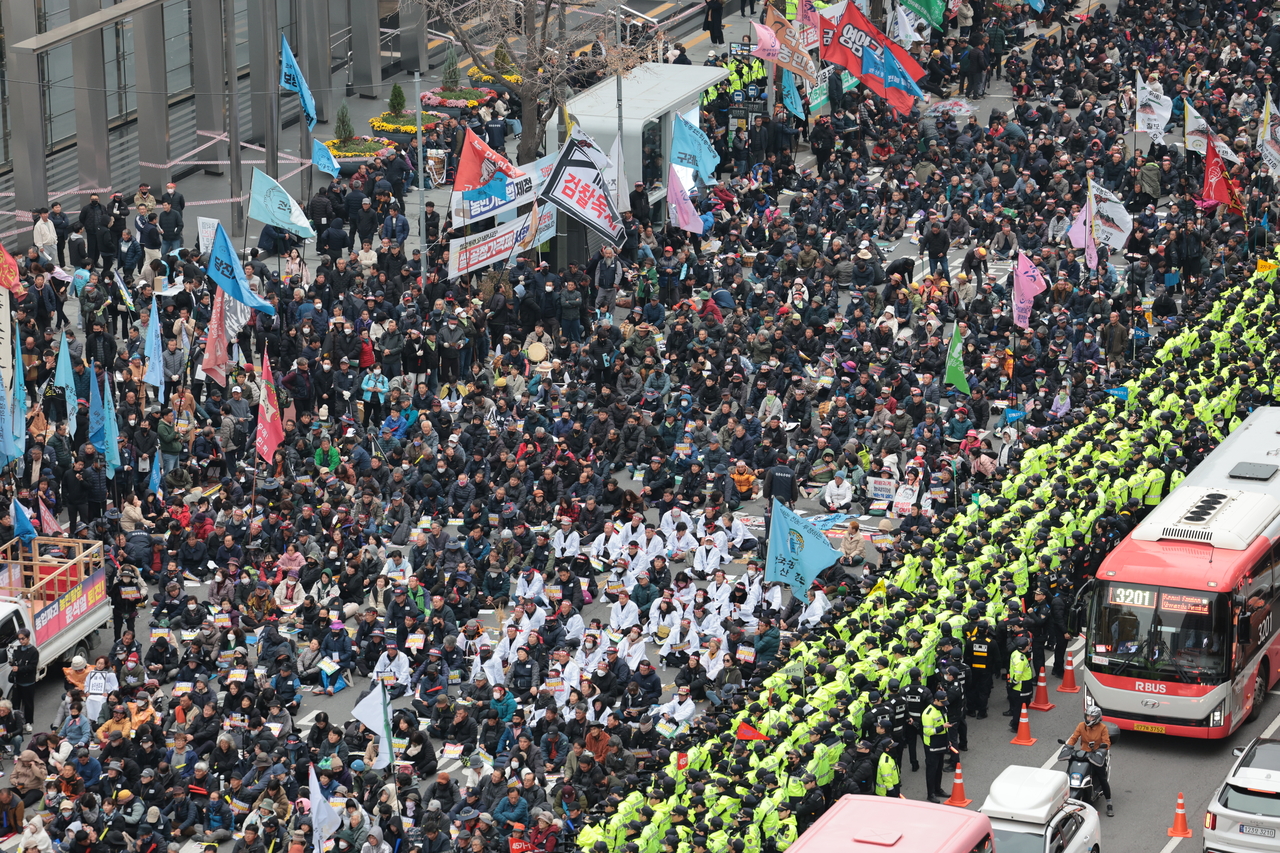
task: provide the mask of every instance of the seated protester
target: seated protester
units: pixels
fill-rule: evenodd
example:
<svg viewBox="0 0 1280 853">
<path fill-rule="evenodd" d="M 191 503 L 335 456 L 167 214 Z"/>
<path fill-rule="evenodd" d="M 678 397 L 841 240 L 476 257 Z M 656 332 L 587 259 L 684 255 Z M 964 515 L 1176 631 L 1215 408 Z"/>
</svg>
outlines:
<svg viewBox="0 0 1280 853">
<path fill-rule="evenodd" d="M 400 653 L 398 646 L 395 642 L 388 641 L 385 645 L 385 650 L 379 658 L 371 675 L 374 682 L 383 682 L 386 686 L 391 699 L 397 699 L 404 695 L 409 688 L 411 672 L 408 658 Z"/>
<path fill-rule="evenodd" d="M 161 813 L 167 820 L 171 828 L 170 832 L 174 835 L 189 838 L 201 831 L 201 810 L 195 799 L 191 797 L 185 783 L 177 783 L 170 788 L 171 800 Z"/>
</svg>

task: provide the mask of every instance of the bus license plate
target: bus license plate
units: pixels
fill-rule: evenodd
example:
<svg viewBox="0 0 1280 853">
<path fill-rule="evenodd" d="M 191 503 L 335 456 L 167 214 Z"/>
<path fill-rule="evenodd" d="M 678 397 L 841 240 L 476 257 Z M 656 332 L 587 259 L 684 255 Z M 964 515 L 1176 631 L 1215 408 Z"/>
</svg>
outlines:
<svg viewBox="0 0 1280 853">
<path fill-rule="evenodd" d="M 1142 732 L 1163 734 L 1166 733 L 1166 726 L 1162 725 L 1139 723 L 1134 723 L 1134 730 Z"/>
<path fill-rule="evenodd" d="M 1239 831 L 1243 834 L 1261 837 L 1272 838 L 1276 837 L 1276 832 L 1273 828 L 1253 826 L 1242 824 L 1239 827 Z"/>
</svg>

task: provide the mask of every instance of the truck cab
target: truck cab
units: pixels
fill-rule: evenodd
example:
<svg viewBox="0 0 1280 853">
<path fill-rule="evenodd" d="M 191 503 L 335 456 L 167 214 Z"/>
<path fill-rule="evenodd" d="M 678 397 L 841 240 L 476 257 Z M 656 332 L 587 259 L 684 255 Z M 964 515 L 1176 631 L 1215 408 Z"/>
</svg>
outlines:
<svg viewBox="0 0 1280 853">
<path fill-rule="evenodd" d="M 1063 771 L 1011 765 L 998 776 L 980 810 L 991 819 L 996 849 L 1000 853 L 1099 853 L 1101 840 L 1099 815 L 1092 806 L 1070 798 L 1068 775 Z"/>
</svg>

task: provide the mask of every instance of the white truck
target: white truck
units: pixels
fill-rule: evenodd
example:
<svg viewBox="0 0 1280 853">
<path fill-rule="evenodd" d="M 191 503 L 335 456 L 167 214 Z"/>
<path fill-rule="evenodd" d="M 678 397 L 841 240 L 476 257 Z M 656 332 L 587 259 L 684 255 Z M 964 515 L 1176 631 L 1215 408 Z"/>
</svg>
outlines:
<svg viewBox="0 0 1280 853">
<path fill-rule="evenodd" d="M 1007 767 L 992 784 L 989 794 L 980 809 L 992 822 L 995 853 L 1100 853 L 1101 834 L 1098 813 L 1092 806 L 1070 798 L 1068 775 L 1062 771 L 1014 765 Z"/>
<path fill-rule="evenodd" d="M 27 627 L 40 654 L 39 678 L 43 679 L 51 667 L 56 673 L 76 655 L 88 656 L 96 641 L 96 632 L 109 621 L 111 613 L 103 548 L 101 542 L 38 536 L 29 547 L 16 538 L 0 548 L 0 684 L 9 684 L 10 668 L 7 651 L 16 640 L 19 629 Z"/>
</svg>

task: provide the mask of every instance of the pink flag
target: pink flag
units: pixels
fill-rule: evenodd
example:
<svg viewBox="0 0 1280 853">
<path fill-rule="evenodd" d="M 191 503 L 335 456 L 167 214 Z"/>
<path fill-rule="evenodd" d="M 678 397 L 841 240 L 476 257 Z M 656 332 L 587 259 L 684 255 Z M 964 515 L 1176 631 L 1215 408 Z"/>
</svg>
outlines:
<svg viewBox="0 0 1280 853">
<path fill-rule="evenodd" d="M 770 27 L 753 21 L 753 25 L 756 31 L 757 45 L 751 50 L 751 55 L 761 58 L 767 61 L 777 61 L 780 50 L 780 43 L 776 34 Z"/>
<path fill-rule="evenodd" d="M 1019 251 L 1014 274 L 1013 299 L 1013 322 L 1020 328 L 1028 328 L 1035 296 L 1044 291 L 1047 285 L 1040 271 L 1025 254 Z"/>
<path fill-rule="evenodd" d="M 704 225 L 681 183 L 673 163 L 669 168 L 667 191 L 668 200 L 670 207 L 672 220 L 679 228 L 692 233 L 703 234 Z"/>
<path fill-rule="evenodd" d="M 224 289 L 218 288 L 215 295 L 209 327 L 204 359 L 201 365 L 203 372 L 221 386 L 226 386 L 226 366 L 231 363 L 228 353 L 228 342 L 226 333 L 225 310 L 226 295 Z"/>
<path fill-rule="evenodd" d="M 66 532 L 57 521 L 56 518 L 45 503 L 43 499 L 37 497 L 37 502 L 39 506 L 39 520 L 41 531 L 45 536 L 66 536 Z"/>
<path fill-rule="evenodd" d="M 809 27 L 818 32 L 820 24 L 818 19 L 819 15 L 814 0 L 798 0 L 796 8 L 796 15 L 795 22 Z"/>
</svg>

